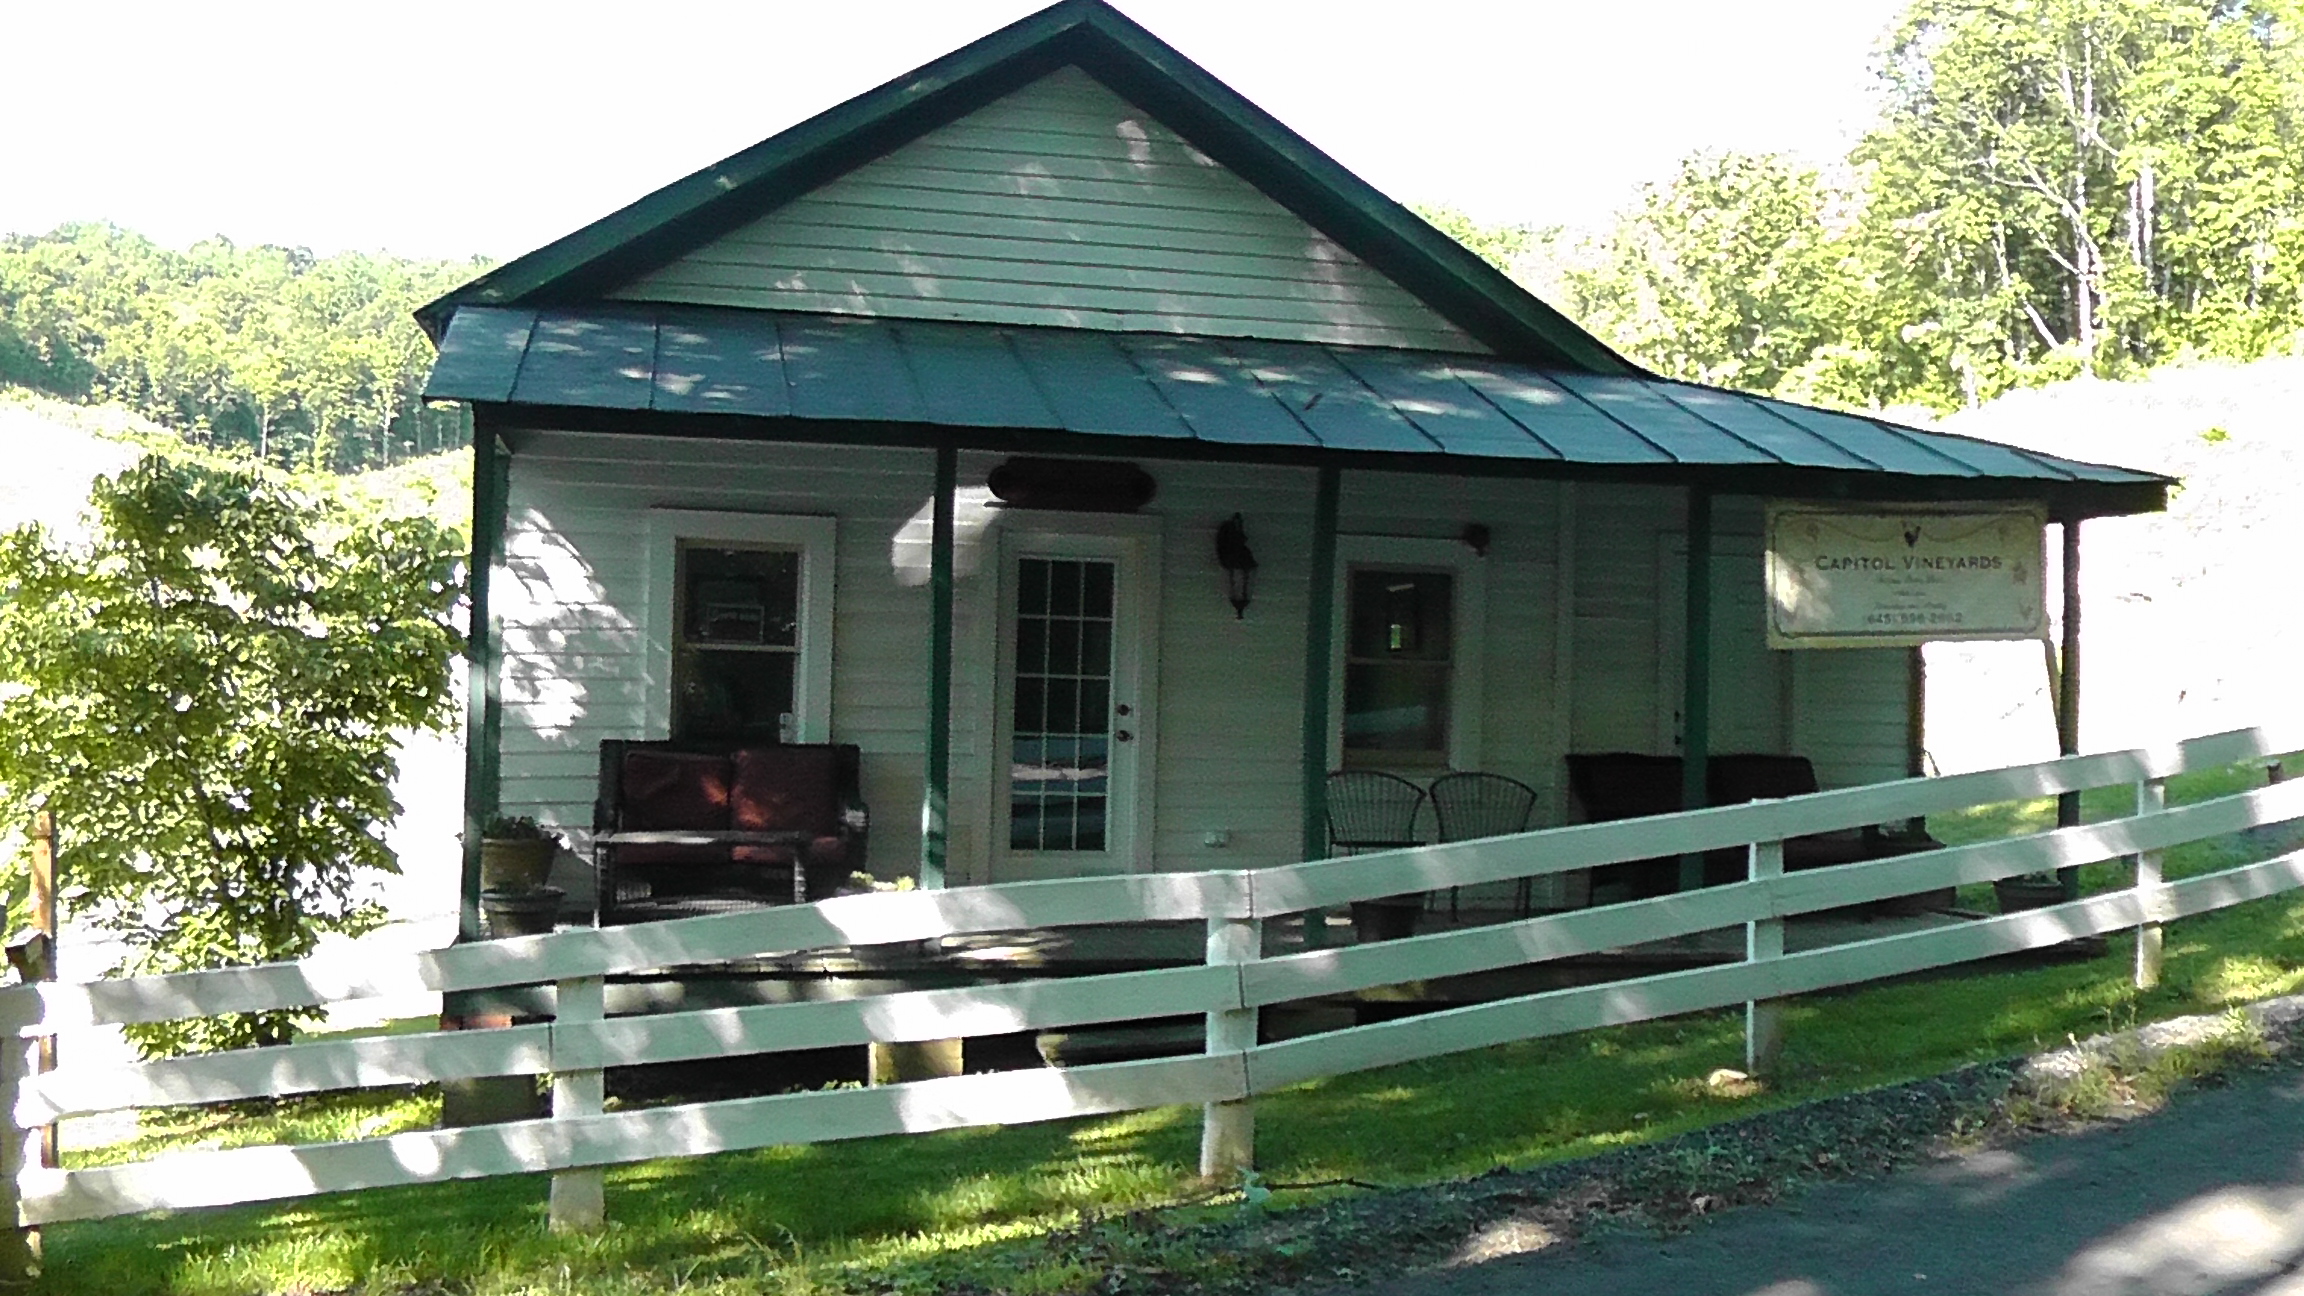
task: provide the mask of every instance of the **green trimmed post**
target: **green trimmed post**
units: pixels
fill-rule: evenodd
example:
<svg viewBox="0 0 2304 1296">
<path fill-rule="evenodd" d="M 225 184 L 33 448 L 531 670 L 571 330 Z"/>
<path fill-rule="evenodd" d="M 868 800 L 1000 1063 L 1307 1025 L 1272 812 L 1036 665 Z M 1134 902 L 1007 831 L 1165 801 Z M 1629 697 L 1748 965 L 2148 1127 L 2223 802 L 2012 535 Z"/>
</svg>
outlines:
<svg viewBox="0 0 2304 1296">
<path fill-rule="evenodd" d="M 2080 526 L 2077 517 L 2062 521 L 2062 628 L 2058 686 L 2055 701 L 2060 753 L 2067 757 L 2080 752 L 2080 644 L 2081 620 L 2080 573 Z M 2058 796 L 2057 826 L 2072 827 L 2081 822 L 2080 794 L 2069 791 Z M 2076 900 L 2080 893 L 2080 871 L 2075 867 L 2057 871 L 2063 899 Z"/>
<path fill-rule="evenodd" d="M 1301 855 L 1304 860 L 1319 860 L 1327 855 L 1326 781 L 1330 740 L 1335 566 L 1340 492 L 1340 469 L 1324 464 L 1317 471 L 1308 573 L 1308 597 L 1306 618 L 1302 742 Z M 1308 947 L 1326 944 L 1325 912 L 1317 909 L 1305 914 L 1305 940 Z"/>
<path fill-rule="evenodd" d="M 923 889 L 940 889 L 946 885 L 949 844 L 950 723 L 952 683 L 954 576 L 954 503 L 957 473 L 957 448 L 947 441 L 936 449 L 931 545 L 929 667 L 921 849 L 918 882 Z"/>
<path fill-rule="evenodd" d="M 499 631 L 491 601 L 491 571 L 502 550 L 507 500 L 508 456 L 491 431 L 475 426 L 473 441 L 472 546 L 468 577 L 470 616 L 467 646 L 467 709 L 465 729 L 465 777 L 459 921 L 459 940 L 480 938 L 481 840 L 486 821 L 498 811 L 500 789 L 501 688 Z"/>
<path fill-rule="evenodd" d="M 1707 771 L 1710 746 L 1712 497 L 1708 487 L 1689 487 L 1686 528 L 1685 630 L 1682 751 L 1683 771 L 1682 804 L 1687 811 L 1702 808 L 1708 803 Z M 1703 885 L 1704 860 L 1700 854 L 1683 855 L 1680 864 L 1680 891 L 1695 890 Z"/>
</svg>

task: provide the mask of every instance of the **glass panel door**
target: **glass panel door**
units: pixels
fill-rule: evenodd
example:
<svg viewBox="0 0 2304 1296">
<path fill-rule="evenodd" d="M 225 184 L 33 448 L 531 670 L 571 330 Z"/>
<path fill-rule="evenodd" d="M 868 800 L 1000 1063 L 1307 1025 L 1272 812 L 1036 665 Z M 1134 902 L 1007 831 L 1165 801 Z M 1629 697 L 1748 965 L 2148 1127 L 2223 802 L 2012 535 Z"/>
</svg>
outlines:
<svg viewBox="0 0 2304 1296">
<path fill-rule="evenodd" d="M 1014 659 L 1010 677 L 1011 754 L 1007 838 L 1010 853 L 1102 853 L 1111 849 L 1112 758 L 1115 733 L 1113 699 L 1116 562 L 1101 559 L 1024 556 L 1017 559 L 1013 624 Z"/>
</svg>

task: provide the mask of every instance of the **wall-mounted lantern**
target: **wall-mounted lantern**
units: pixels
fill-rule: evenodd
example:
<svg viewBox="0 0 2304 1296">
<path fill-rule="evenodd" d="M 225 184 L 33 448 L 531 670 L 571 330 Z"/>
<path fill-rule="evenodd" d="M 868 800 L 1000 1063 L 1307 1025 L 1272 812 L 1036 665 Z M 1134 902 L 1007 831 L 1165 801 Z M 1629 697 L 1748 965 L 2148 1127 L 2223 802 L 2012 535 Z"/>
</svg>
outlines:
<svg viewBox="0 0 2304 1296">
<path fill-rule="evenodd" d="M 1226 577 L 1228 597 L 1238 619 L 1244 619 L 1245 610 L 1251 601 L 1253 576 L 1258 564 L 1248 544 L 1242 514 L 1236 513 L 1219 526 L 1215 534 L 1216 558 Z"/>
<path fill-rule="evenodd" d="M 1486 558 L 1492 541 L 1492 531 L 1486 524 L 1474 522 L 1465 525 L 1458 537 L 1460 541 L 1473 551 L 1477 557 Z"/>
</svg>

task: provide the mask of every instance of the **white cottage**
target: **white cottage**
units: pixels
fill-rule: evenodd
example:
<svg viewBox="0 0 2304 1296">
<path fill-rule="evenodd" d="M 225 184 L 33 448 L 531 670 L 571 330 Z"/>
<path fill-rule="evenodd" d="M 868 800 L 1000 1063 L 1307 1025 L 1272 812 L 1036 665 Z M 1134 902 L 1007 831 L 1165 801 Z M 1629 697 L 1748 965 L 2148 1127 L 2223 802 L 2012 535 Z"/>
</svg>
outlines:
<svg viewBox="0 0 2304 1296">
<path fill-rule="evenodd" d="M 2162 508 L 2166 479 L 1660 378 L 1627 361 L 1099 0 L 1065 0 L 492 271 L 420 312 L 441 350 L 426 396 L 471 403 L 476 419 L 474 689 L 467 827 L 500 808 L 583 832 L 592 824 L 603 740 L 717 735 L 855 746 L 872 819 L 868 869 L 938 885 L 1105 872 L 1259 866 L 1325 854 L 1324 781 L 1332 769 L 1496 771 L 1537 789 L 1536 826 L 1570 820 L 1565 757 L 1576 752 L 1804 754 L 1827 787 L 1912 773 L 1920 679 L 1909 647 L 1772 651 L 1764 636 L 1763 502 L 2034 503 L 2072 537 L 2081 518 Z"/>
</svg>

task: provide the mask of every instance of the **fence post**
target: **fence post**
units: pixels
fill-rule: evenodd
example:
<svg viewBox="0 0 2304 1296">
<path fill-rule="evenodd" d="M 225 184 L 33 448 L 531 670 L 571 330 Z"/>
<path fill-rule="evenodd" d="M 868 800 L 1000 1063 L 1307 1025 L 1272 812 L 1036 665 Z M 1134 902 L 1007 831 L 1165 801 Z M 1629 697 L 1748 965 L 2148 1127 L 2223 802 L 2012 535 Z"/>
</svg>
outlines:
<svg viewBox="0 0 2304 1296">
<path fill-rule="evenodd" d="M 53 981 L 56 977 L 59 933 L 57 898 L 57 859 L 55 847 L 56 826 L 53 814 L 44 810 L 36 816 L 30 846 L 30 898 L 34 928 L 48 940 L 44 959 L 35 973 L 28 971 L 27 980 Z M 57 1124 L 44 1125 L 41 1135 L 40 1165 L 51 1169 L 60 1166 Z M 52 1033 L 39 1036 L 38 1069 L 42 1074 L 57 1069 L 57 1037 Z"/>
<path fill-rule="evenodd" d="M 2137 926 L 2135 942 L 2134 986 L 2139 989 L 2152 989 L 2160 982 L 2163 959 L 2163 931 L 2160 923 L 2148 921 Z M 2134 889 L 2147 914 L 2154 911 L 2158 892 L 2163 880 L 2163 855 L 2159 850 L 2140 852 L 2134 859 Z M 2160 779 L 2146 779 L 2135 784 L 2135 813 L 2140 816 L 2162 811 L 2166 805 L 2165 781 Z"/>
<path fill-rule="evenodd" d="M 1747 1074 L 1757 1077 L 1767 1075 L 1776 1068 L 1784 1045 L 1781 1001 L 1763 1000 L 1746 1002 L 1745 1057 Z M 1747 962 L 1756 962 L 1780 958 L 1784 952 L 1784 923 L 1779 917 L 1747 922 Z M 1752 843 L 1748 853 L 1748 879 L 1757 882 L 1783 875 L 1783 842 L 1777 840 Z"/>
<path fill-rule="evenodd" d="M 1254 1115 L 1252 1102 L 1246 1099 L 1204 1104 L 1199 1170 L 1203 1178 L 1229 1178 L 1254 1168 Z M 1261 949 L 1260 921 L 1252 917 L 1210 916 L 1206 928 L 1206 963 L 1217 966 L 1236 965 L 1258 959 Z M 1209 1054 L 1238 1053 L 1253 1047 L 1257 1043 L 1258 1011 L 1254 1008 L 1218 1011 L 1206 1014 L 1205 1050 Z"/>
<path fill-rule="evenodd" d="M 15 1112 L 24 1083 L 36 1071 L 38 1050 L 34 1039 L 6 1036 L 0 1038 L 0 1283 L 15 1284 L 39 1277 L 41 1266 L 41 1239 L 38 1229 L 21 1226 L 19 1207 L 23 1174 L 41 1160 L 41 1131 L 20 1128 Z"/>
<path fill-rule="evenodd" d="M 598 1022 L 604 1018 L 604 977 L 591 976 L 561 979 L 556 986 L 551 1104 L 551 1117 L 557 1121 L 596 1115 L 604 1110 L 604 1071 L 598 1067 L 562 1071 L 557 1029 L 561 1024 Z M 549 1194 L 548 1221 L 553 1231 L 591 1231 L 605 1224 L 604 1170 L 594 1167 L 554 1171 Z"/>
</svg>

